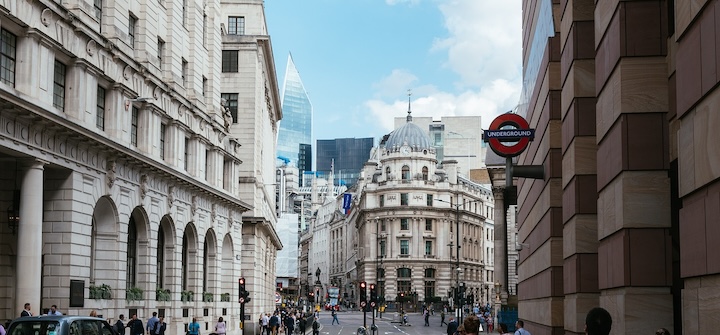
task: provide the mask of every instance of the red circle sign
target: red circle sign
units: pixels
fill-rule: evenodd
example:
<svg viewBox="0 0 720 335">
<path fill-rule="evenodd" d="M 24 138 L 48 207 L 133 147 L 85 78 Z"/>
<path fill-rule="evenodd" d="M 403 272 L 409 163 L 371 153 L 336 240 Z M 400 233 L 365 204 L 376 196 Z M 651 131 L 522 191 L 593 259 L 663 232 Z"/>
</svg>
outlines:
<svg viewBox="0 0 720 335">
<path fill-rule="evenodd" d="M 507 146 L 502 143 L 503 142 L 500 138 L 492 137 L 487 137 L 486 140 L 489 144 L 492 150 L 497 154 L 504 157 L 513 157 L 518 155 L 526 149 L 530 141 L 530 136 L 517 136 L 517 143 Z M 498 116 L 494 119 L 489 128 L 490 131 L 500 131 L 502 127 L 509 126 L 513 126 L 518 130 L 530 130 L 528 122 L 521 116 L 517 114 L 507 113 Z"/>
</svg>

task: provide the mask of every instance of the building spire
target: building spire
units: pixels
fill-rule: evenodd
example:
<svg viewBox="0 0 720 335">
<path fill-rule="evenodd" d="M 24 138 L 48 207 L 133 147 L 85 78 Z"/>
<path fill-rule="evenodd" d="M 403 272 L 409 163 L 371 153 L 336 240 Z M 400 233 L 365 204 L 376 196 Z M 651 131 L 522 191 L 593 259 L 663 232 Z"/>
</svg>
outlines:
<svg viewBox="0 0 720 335">
<path fill-rule="evenodd" d="M 411 109 L 411 96 L 412 94 L 411 89 L 408 89 L 408 112 L 407 110 L 408 116 L 407 114 L 406 121 L 409 122 L 407 123 L 412 122 Z"/>
</svg>

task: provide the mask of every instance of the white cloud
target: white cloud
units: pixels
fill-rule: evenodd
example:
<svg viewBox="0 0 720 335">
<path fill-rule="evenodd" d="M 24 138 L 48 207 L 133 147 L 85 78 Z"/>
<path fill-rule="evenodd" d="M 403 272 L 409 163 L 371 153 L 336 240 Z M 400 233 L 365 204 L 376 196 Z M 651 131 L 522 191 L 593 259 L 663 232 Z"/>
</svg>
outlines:
<svg viewBox="0 0 720 335">
<path fill-rule="evenodd" d="M 373 86 L 377 93 L 374 99 L 364 103 L 371 111 L 369 118 L 379 123 L 389 131 L 393 129 L 393 118 L 400 115 L 407 110 L 407 102 L 397 98 L 409 88 L 413 89 L 413 115 L 422 116 L 438 116 L 479 115 L 483 117 L 483 126 L 487 126 L 495 116 L 513 109 L 518 102 L 522 84 L 521 67 L 521 11 L 520 0 L 486 1 L 470 0 L 440 1 L 438 7 L 443 16 L 448 35 L 436 38 L 432 51 L 437 52 L 447 52 L 447 57 L 444 66 L 458 76 L 455 86 L 456 92 L 440 92 L 436 87 L 422 82 L 420 78 L 406 70 L 396 70 Z M 389 5 L 413 0 L 385 0 Z M 392 96 L 396 101 L 387 102 L 380 99 Z"/>
</svg>

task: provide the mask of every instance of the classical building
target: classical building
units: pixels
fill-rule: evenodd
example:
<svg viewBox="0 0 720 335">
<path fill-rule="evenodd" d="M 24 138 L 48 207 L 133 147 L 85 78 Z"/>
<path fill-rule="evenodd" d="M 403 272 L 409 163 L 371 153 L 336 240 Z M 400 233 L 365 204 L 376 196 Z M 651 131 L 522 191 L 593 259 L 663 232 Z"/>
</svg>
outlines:
<svg viewBox="0 0 720 335">
<path fill-rule="evenodd" d="M 717 329 L 717 307 L 720 303 L 720 255 L 713 246 L 719 236 L 720 152 L 715 145 L 720 142 L 718 104 L 720 100 L 717 41 L 720 34 L 717 0 L 681 1 L 561 1 L 539 0 L 523 2 L 523 55 L 525 92 L 518 111 L 536 130 L 535 142 L 519 157 L 518 164 L 543 164 L 546 168 L 545 180 L 518 180 L 518 236 L 523 244 L 518 267 L 519 287 L 519 315 L 533 334 L 583 334 L 585 313 L 594 306 L 606 307 L 613 318 L 613 334 L 648 334 L 663 326 L 675 334 L 702 334 Z"/>
<path fill-rule="evenodd" d="M 131 1 L 0 2 L 0 63 L 0 204 L 8 211 L 0 232 L 0 319 L 14 319 L 27 301 L 36 315 L 55 303 L 64 314 L 88 314 L 92 309 L 109 319 L 136 314 L 146 320 L 154 310 L 165 316 L 172 333 L 180 333 L 194 316 L 209 324 L 221 315 L 228 320 L 229 333 L 239 333 L 238 277 L 247 277 L 256 310 L 269 310 L 274 306 L 268 296 L 274 285 L 274 254 L 281 246 L 274 232 L 274 197 L 259 193 L 257 185 L 274 179 L 274 159 L 273 148 L 277 122 L 281 116 L 271 52 L 260 1 L 234 1 L 235 7 L 219 1 L 193 2 Z M 227 67 L 244 69 L 242 90 L 222 74 Z M 228 58 L 222 48 L 241 45 L 244 57 Z M 253 179 L 252 187 L 237 183 Z M 255 124 L 256 132 L 248 133 L 249 124 Z"/>
<path fill-rule="evenodd" d="M 356 280 L 377 284 L 381 295 L 391 308 L 416 308 L 424 302 L 445 302 L 457 306 L 453 293 L 454 287 L 464 288 L 466 297 L 472 297 L 474 302 L 481 302 L 492 285 L 492 272 L 488 273 L 487 254 L 491 253 L 489 240 L 492 229 L 484 224 L 493 211 L 493 196 L 488 186 L 479 184 L 458 175 L 458 161 L 447 160 L 438 165 L 436 149 L 426 131 L 418 127 L 409 113 L 404 124 L 398 127 L 383 141 L 373 157 L 378 158 L 365 164 L 361 180 L 358 185 L 359 194 L 353 204 L 348 222 L 358 230 L 349 244 L 356 247 L 356 266 L 348 269 L 349 277 L 356 276 Z"/>
</svg>

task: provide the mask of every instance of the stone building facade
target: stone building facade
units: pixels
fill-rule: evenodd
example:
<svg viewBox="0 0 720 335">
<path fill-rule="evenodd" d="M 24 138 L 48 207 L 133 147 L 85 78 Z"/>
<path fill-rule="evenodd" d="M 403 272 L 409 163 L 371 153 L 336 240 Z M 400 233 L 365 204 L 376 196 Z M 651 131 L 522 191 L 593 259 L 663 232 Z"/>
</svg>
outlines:
<svg viewBox="0 0 720 335">
<path fill-rule="evenodd" d="M 684 1 L 649 0 L 645 1 L 540 0 L 523 2 L 523 57 L 525 90 L 519 111 L 537 131 L 535 140 L 519 160 L 520 164 L 544 164 L 546 173 L 545 180 L 519 180 L 518 238 L 529 247 L 521 249 L 518 270 L 520 316 L 533 334 L 583 334 L 585 313 L 594 306 L 604 306 L 613 317 L 613 334 L 642 334 L 664 327 L 674 334 L 703 334 L 718 328 L 717 310 L 719 285 L 720 258 L 711 243 L 720 236 L 719 206 L 720 154 L 714 144 L 719 143 L 718 84 L 718 0 Z"/>
<path fill-rule="evenodd" d="M 493 211 L 493 196 L 489 187 L 475 183 L 458 175 L 457 160 L 445 160 L 439 168 L 435 150 L 426 132 L 413 123 L 409 112 L 405 124 L 394 130 L 380 146 L 376 160 L 365 164 L 362 180 L 358 183 L 359 194 L 351 209 L 349 220 L 357 229 L 352 245 L 357 245 L 356 266 L 354 270 L 358 281 L 378 284 L 379 293 L 392 308 L 416 309 L 425 302 L 437 299 L 437 307 L 441 302 L 459 305 L 453 300 L 452 287 L 464 286 L 466 294 L 475 296 L 474 302 L 479 302 L 492 286 L 492 280 L 486 271 L 491 269 L 486 262 L 490 233 L 485 223 Z M 460 250 L 459 271 L 457 253 Z"/>
<path fill-rule="evenodd" d="M 240 178 L 274 179 L 274 155 L 259 153 L 272 147 L 276 122 L 281 118 L 272 58 L 262 15 L 262 1 L 241 1 L 255 7 L 224 9 L 219 1 L 68 1 L 0 1 L 0 60 L 3 64 L 0 79 L 0 202 L 9 215 L 0 228 L 0 318 L 16 318 L 27 301 L 36 315 L 55 303 L 63 313 L 86 315 L 93 309 L 110 320 L 135 313 L 146 320 L 154 310 L 166 316 L 172 333 L 179 333 L 193 316 L 210 325 L 221 315 L 228 320 L 229 332 L 238 333 L 239 313 L 237 279 L 241 276 L 252 278 L 250 282 L 272 292 L 274 276 L 258 284 L 259 273 L 273 271 L 274 251 L 281 247 L 264 207 L 274 209 L 274 196 L 264 197 L 266 205 L 244 194 Z M 229 23 L 229 16 L 248 18 L 247 28 L 258 27 L 254 42 L 247 41 L 257 55 L 238 60 L 240 66 L 253 67 L 252 80 L 261 83 L 240 93 L 248 105 L 239 107 L 239 117 L 263 124 L 264 139 L 244 137 L 245 131 L 231 121 L 231 105 L 221 100 L 221 94 L 234 89 L 221 79 L 223 66 L 222 45 L 230 31 L 221 26 Z M 260 248 L 269 260 L 247 264 L 257 240 L 265 242 Z M 254 302 L 264 310 L 273 307 L 271 298 L 257 295 Z M 268 147 L 253 149 L 258 140 L 269 142 Z M 247 226 L 263 226 L 253 231 Z"/>
</svg>

